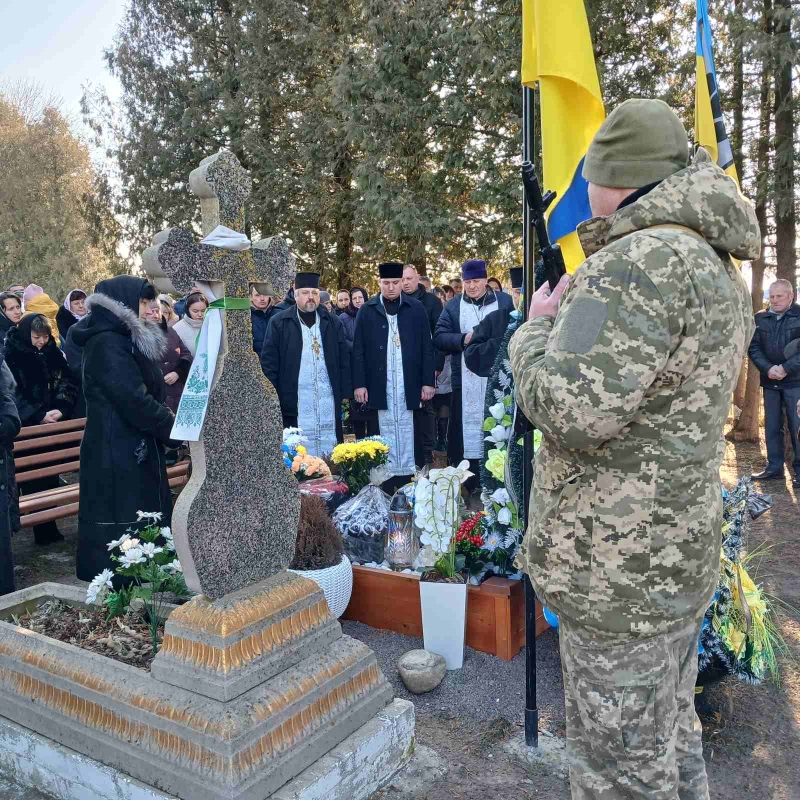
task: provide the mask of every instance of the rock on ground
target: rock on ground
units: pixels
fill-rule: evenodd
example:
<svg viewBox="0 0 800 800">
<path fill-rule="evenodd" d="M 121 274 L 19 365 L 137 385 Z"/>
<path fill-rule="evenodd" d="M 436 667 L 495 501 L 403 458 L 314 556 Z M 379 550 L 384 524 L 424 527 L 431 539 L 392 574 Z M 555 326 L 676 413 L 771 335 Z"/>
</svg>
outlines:
<svg viewBox="0 0 800 800">
<path fill-rule="evenodd" d="M 433 690 L 441 683 L 447 671 L 445 659 L 440 655 L 425 650 L 417 649 L 405 653 L 398 662 L 398 670 L 407 689 L 414 694 L 422 694 Z"/>
</svg>

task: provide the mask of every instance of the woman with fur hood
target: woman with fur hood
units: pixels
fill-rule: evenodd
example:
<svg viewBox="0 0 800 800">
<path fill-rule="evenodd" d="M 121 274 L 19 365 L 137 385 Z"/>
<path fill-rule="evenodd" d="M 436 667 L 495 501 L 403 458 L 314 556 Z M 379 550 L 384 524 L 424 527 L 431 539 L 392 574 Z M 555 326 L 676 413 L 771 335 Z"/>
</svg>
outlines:
<svg viewBox="0 0 800 800">
<path fill-rule="evenodd" d="M 137 511 L 161 513 L 161 526 L 170 526 L 172 505 L 166 470 L 164 442 L 168 442 L 174 419 L 172 412 L 164 405 L 165 387 L 160 364 L 167 340 L 157 324 L 144 318 L 156 294 L 154 287 L 144 279 L 126 275 L 101 281 L 87 301 L 89 317 L 71 330 L 72 339 L 82 350 L 83 387 L 87 419 L 81 450 L 80 492 L 77 563 L 77 578 L 90 581 L 104 569 L 112 567 L 106 543 L 119 538 L 129 529 L 147 525 L 137 519 Z"/>
<path fill-rule="evenodd" d="M 56 345 L 48 319 L 40 314 L 28 314 L 21 319 L 17 326 L 9 330 L 6 339 L 6 362 L 16 380 L 15 399 L 22 426 L 53 424 L 71 418 L 77 399 L 77 386 L 66 360 Z M 51 521 L 33 527 L 36 545 L 46 545 L 64 540 L 55 522 Z M 56 475 L 25 482 L 21 486 L 24 495 L 55 488 L 60 484 Z"/>
</svg>

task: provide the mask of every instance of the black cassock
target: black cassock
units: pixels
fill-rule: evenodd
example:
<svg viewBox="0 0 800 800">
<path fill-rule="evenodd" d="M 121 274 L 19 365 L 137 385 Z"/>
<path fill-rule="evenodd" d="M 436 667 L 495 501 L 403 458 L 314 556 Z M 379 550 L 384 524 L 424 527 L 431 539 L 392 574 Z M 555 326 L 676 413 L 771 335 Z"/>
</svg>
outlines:
<svg viewBox="0 0 800 800">
<path fill-rule="evenodd" d="M 465 348 L 464 355 L 465 363 L 469 370 L 483 378 L 489 378 L 504 335 L 508 327 L 510 320 L 511 309 L 499 308 L 490 314 L 473 330 L 470 344 Z"/>
</svg>

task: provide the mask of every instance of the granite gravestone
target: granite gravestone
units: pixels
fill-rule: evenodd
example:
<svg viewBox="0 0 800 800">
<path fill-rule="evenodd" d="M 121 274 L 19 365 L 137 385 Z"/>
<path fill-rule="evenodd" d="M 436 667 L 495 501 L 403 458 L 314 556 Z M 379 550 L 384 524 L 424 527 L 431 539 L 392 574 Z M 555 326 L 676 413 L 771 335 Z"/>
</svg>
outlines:
<svg viewBox="0 0 800 800">
<path fill-rule="evenodd" d="M 172 525 L 176 547 L 189 588 L 213 599 L 257 583 L 287 567 L 293 555 L 299 514 L 299 496 L 296 478 L 287 471 L 282 460 L 282 419 L 276 391 L 263 375 L 258 358 L 253 349 L 248 297 L 251 283 L 265 283 L 273 295 L 284 296 L 295 275 L 294 260 L 285 241 L 275 236 L 255 242 L 251 249 L 237 252 L 195 242 L 191 230 L 174 228 L 159 234 L 143 257 L 145 268 L 157 286 L 187 293 L 197 281 L 208 282 L 216 298 L 242 298 L 241 308 L 223 310 L 223 336 L 200 441 L 191 443 L 193 475 L 175 504 Z M 244 204 L 251 191 L 251 179 L 232 153 L 222 152 L 207 158 L 190 175 L 190 189 L 200 198 L 204 236 L 220 225 L 242 233 L 244 229 Z"/>
</svg>

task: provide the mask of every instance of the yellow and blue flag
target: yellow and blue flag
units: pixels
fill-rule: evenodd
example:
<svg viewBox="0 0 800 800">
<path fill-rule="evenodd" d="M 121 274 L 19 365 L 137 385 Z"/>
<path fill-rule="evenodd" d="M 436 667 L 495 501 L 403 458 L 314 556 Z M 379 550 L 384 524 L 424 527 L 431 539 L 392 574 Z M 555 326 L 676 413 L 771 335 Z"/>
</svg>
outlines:
<svg viewBox="0 0 800 800">
<path fill-rule="evenodd" d="M 560 243 L 568 271 L 572 272 L 585 260 L 576 232 L 577 224 L 591 217 L 588 196 L 588 184 L 582 176 L 583 161 L 591 141 L 604 120 L 605 115 L 587 18 L 583 0 L 523 0 L 522 84 L 529 86 L 537 82 L 539 89 L 544 188 L 558 192 L 548 214 L 548 231 L 552 240 Z"/>
<path fill-rule="evenodd" d="M 696 61 L 695 136 L 695 143 L 707 150 L 717 164 L 730 176 L 739 183 L 731 145 L 725 129 L 713 56 L 712 36 L 706 0 L 697 0 Z"/>
</svg>

